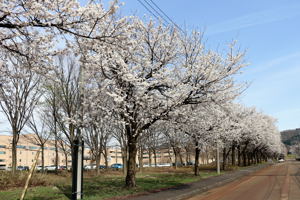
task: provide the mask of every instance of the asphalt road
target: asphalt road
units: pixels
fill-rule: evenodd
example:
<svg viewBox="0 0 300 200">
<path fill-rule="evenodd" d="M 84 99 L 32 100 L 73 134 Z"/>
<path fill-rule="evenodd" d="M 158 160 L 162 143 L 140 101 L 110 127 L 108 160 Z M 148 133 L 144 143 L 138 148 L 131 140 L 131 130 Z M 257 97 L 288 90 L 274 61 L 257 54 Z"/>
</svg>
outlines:
<svg viewBox="0 0 300 200">
<path fill-rule="evenodd" d="M 285 162 L 276 164 L 258 171 L 243 178 L 237 181 L 232 182 L 223 186 L 210 190 L 204 193 L 200 194 L 188 199 L 189 200 L 300 200 L 300 161 L 287 161 Z"/>
</svg>

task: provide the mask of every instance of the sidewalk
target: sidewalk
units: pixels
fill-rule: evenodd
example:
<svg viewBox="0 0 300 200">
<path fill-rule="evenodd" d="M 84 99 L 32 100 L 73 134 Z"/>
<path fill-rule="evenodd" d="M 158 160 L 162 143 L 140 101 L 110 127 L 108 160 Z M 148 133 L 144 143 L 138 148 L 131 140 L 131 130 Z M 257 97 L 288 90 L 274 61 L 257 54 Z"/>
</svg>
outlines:
<svg viewBox="0 0 300 200">
<path fill-rule="evenodd" d="M 247 168 L 227 173 L 219 176 L 210 177 L 199 181 L 187 184 L 180 185 L 173 188 L 167 189 L 166 190 L 154 193 L 147 193 L 147 194 L 135 197 L 130 197 L 126 199 L 135 200 L 180 200 L 188 198 L 200 193 L 202 193 L 211 189 L 225 184 L 241 178 L 261 169 L 269 166 L 272 164 L 262 164 L 257 166 L 247 167 Z"/>
</svg>

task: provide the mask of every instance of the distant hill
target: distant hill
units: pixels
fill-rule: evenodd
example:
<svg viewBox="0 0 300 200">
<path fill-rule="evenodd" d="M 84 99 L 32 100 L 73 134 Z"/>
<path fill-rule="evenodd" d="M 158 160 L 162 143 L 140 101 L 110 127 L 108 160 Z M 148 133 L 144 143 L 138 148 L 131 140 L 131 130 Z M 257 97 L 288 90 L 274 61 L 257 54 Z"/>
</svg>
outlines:
<svg viewBox="0 0 300 200">
<path fill-rule="evenodd" d="M 300 128 L 296 128 L 298 129 L 286 130 L 281 132 L 281 137 L 282 141 L 285 145 L 290 146 L 294 145 L 298 143 L 300 143 Z"/>
</svg>

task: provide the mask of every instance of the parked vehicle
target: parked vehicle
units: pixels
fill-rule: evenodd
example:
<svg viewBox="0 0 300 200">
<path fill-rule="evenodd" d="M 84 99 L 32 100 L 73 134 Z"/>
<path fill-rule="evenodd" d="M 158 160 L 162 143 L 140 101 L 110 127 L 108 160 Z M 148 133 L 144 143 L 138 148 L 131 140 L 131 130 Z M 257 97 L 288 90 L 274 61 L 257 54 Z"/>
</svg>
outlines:
<svg viewBox="0 0 300 200">
<path fill-rule="evenodd" d="M 169 167 L 173 165 L 170 163 L 160 163 L 162 164 L 157 164 L 157 167 Z"/>
<path fill-rule="evenodd" d="M 68 168 L 65 166 L 59 166 L 59 170 L 66 170 Z"/>
<path fill-rule="evenodd" d="M 38 171 L 42 171 L 42 166 L 36 166 L 35 170 L 36 169 Z M 44 166 L 44 168 L 45 168 L 45 167 Z"/>
<path fill-rule="evenodd" d="M 116 164 L 112 164 L 111 167 L 113 169 L 122 169 L 123 167 L 123 165 L 118 163 L 114 163 Z"/>
<path fill-rule="evenodd" d="M 27 166 L 17 166 L 17 170 L 22 171 L 28 171 L 29 169 L 29 167 Z"/>
<path fill-rule="evenodd" d="M 94 164 L 92 165 L 86 165 L 83 167 L 85 171 L 86 170 L 96 169 L 96 165 Z"/>
<path fill-rule="evenodd" d="M 105 169 L 107 167 L 104 165 L 99 165 L 99 169 Z"/>
<path fill-rule="evenodd" d="M 185 165 L 183 163 L 179 162 L 175 163 L 172 163 L 172 166 L 176 166 L 175 165 L 178 167 L 183 167 Z"/>
<path fill-rule="evenodd" d="M 0 165 L 0 170 L 6 170 L 6 165 Z"/>
<path fill-rule="evenodd" d="M 196 163 L 192 162 L 188 162 L 187 161 L 186 166 L 192 166 Z"/>
<path fill-rule="evenodd" d="M 284 162 L 285 160 L 281 158 L 281 159 L 278 160 L 278 162 Z"/>
<path fill-rule="evenodd" d="M 55 171 L 56 169 L 56 165 L 50 165 L 52 166 L 47 166 L 45 167 L 45 171 Z"/>
</svg>

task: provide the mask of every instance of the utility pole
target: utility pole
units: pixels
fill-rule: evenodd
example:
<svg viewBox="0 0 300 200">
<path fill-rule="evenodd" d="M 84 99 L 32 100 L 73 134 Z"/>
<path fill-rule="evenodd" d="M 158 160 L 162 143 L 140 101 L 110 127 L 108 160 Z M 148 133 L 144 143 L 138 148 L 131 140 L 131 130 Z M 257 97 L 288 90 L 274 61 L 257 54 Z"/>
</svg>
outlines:
<svg viewBox="0 0 300 200">
<path fill-rule="evenodd" d="M 80 122 L 77 125 L 76 133 L 76 137 L 74 141 L 73 149 L 72 162 L 72 196 L 71 200 L 75 200 L 82 199 L 83 197 L 83 166 L 84 146 L 84 142 L 83 142 L 81 130 L 83 125 L 83 112 L 84 112 L 82 103 L 83 101 L 83 76 L 84 64 L 81 64 L 79 74 L 79 89 L 78 93 L 79 93 L 78 103 L 79 107 L 79 118 Z M 84 60 L 83 63 L 85 63 Z"/>
<path fill-rule="evenodd" d="M 217 174 L 220 174 L 220 164 L 219 151 L 218 143 L 217 142 L 216 154 L 216 158 L 217 170 Z"/>
<path fill-rule="evenodd" d="M 75 200 L 82 199 L 83 193 L 82 189 L 83 183 L 82 185 L 83 179 L 83 160 L 84 144 L 82 140 L 83 139 L 76 138 L 74 141 L 74 148 L 72 158 L 72 198 L 70 199 Z M 80 132 L 80 129 L 77 129 L 77 131 L 79 130 Z"/>
</svg>

